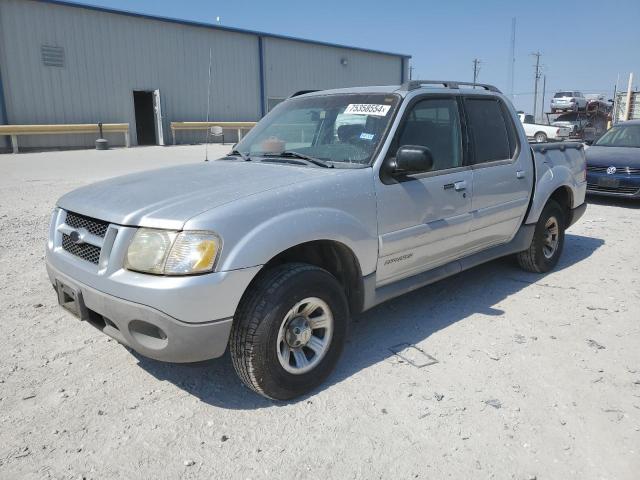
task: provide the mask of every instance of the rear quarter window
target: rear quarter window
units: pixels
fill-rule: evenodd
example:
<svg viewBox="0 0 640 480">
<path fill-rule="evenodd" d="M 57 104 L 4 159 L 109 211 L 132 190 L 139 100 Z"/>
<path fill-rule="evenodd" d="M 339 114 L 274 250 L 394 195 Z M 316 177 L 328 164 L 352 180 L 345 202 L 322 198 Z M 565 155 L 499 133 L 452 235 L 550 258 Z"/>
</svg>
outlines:
<svg viewBox="0 0 640 480">
<path fill-rule="evenodd" d="M 497 100 L 493 98 L 473 98 L 467 97 L 464 102 L 473 143 L 474 163 L 483 163 L 500 160 L 510 159 L 514 154 L 517 142 L 515 129 L 510 119 L 504 117 L 506 108 Z"/>
</svg>

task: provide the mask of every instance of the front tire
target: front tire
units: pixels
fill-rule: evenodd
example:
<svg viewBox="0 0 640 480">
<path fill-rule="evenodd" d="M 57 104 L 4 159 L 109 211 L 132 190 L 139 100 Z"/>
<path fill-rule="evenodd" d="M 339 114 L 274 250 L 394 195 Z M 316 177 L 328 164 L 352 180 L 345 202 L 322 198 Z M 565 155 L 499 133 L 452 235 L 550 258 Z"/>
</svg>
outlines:
<svg viewBox="0 0 640 480">
<path fill-rule="evenodd" d="M 549 200 L 542 212 L 536 225 L 534 235 L 530 246 L 527 250 L 518 253 L 516 257 L 520 267 L 527 271 L 537 273 L 544 273 L 549 271 L 555 267 L 563 250 L 566 219 L 565 213 L 558 203 L 553 200 Z"/>
<path fill-rule="evenodd" d="M 312 265 L 293 263 L 278 266 L 262 274 L 244 296 L 236 313 L 230 339 L 230 351 L 234 368 L 243 382 L 254 391 L 268 398 L 280 400 L 288 400 L 309 392 L 323 382 L 332 371 L 342 351 L 346 334 L 349 315 L 347 301 L 340 283 L 327 271 Z"/>
</svg>

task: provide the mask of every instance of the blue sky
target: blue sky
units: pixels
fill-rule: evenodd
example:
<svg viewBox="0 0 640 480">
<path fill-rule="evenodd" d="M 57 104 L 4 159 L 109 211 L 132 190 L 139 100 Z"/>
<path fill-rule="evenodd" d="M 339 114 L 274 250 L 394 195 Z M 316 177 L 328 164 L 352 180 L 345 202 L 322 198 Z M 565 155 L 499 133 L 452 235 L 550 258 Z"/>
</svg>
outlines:
<svg viewBox="0 0 640 480">
<path fill-rule="evenodd" d="M 547 86 L 547 99 L 554 90 L 575 89 L 588 93 L 602 93 L 611 95 L 618 75 L 625 90 L 629 72 L 635 72 L 635 85 L 640 85 L 640 0 L 618 0 L 606 2 L 589 0 L 540 1 L 522 0 L 435 1 L 431 0 L 383 2 L 352 0 L 325 0 L 314 2 L 297 0 L 229 1 L 184 0 L 180 2 L 165 0 L 85 0 L 84 3 L 150 14 L 211 23 L 220 15 L 222 25 L 401 53 L 412 54 L 413 78 L 472 80 L 472 60 L 477 57 L 482 61 L 479 81 L 494 84 L 506 92 L 508 85 L 508 61 L 512 16 L 517 18 L 515 78 L 516 108 L 532 111 L 534 59 L 529 54 L 539 49 Z"/>
</svg>

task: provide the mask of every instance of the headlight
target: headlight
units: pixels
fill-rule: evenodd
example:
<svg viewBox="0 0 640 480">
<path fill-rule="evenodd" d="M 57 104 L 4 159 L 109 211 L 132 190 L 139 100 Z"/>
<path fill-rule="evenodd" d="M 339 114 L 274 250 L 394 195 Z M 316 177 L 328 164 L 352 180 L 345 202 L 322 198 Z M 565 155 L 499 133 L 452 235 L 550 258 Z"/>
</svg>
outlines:
<svg viewBox="0 0 640 480">
<path fill-rule="evenodd" d="M 174 275 L 184 275 L 209 272 L 213 270 L 221 245 L 219 237 L 213 233 L 200 231 L 175 231 L 139 228 L 135 234 L 129 246 L 125 261 L 125 268 L 136 271 L 155 274 Z"/>
</svg>

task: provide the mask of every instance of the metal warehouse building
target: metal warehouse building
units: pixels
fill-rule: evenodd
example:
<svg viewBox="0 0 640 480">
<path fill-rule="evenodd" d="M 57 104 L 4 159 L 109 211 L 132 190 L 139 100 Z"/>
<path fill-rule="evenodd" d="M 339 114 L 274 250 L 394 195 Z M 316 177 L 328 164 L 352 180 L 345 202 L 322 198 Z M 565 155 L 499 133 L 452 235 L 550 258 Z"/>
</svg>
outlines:
<svg viewBox="0 0 640 480">
<path fill-rule="evenodd" d="M 131 144 L 163 144 L 171 142 L 170 121 L 202 121 L 206 119 L 209 51 L 213 51 L 210 116 L 212 121 L 256 121 L 273 106 L 296 91 L 363 85 L 398 84 L 406 80 L 409 56 L 331 44 L 215 25 L 145 15 L 53 0 L 0 0 L 0 124 L 130 123 Z M 96 135 L 66 135 L 21 136 L 20 148 L 92 146 Z M 178 142 L 202 141 L 204 133 L 180 132 Z M 120 136 L 108 137 L 112 144 L 123 144 Z"/>
</svg>

